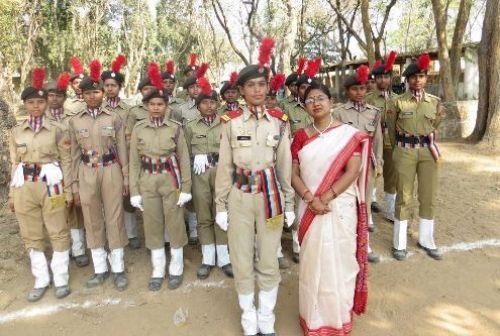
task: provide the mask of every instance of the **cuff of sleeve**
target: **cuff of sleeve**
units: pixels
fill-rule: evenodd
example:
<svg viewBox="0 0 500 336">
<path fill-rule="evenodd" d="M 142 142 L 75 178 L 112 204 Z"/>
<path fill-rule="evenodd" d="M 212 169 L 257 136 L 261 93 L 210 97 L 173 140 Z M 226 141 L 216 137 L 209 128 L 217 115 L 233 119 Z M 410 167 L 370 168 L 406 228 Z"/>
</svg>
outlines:
<svg viewBox="0 0 500 336">
<path fill-rule="evenodd" d="M 71 189 L 73 194 L 74 193 L 79 193 L 79 185 L 76 181 L 74 184 L 73 182 Z"/>
<path fill-rule="evenodd" d="M 217 213 L 222 212 L 227 212 L 227 209 L 225 205 L 216 205 L 216 211 Z"/>
<path fill-rule="evenodd" d="M 73 197 L 72 193 L 66 193 L 66 200 L 67 202 L 71 202 L 73 201 Z"/>
</svg>

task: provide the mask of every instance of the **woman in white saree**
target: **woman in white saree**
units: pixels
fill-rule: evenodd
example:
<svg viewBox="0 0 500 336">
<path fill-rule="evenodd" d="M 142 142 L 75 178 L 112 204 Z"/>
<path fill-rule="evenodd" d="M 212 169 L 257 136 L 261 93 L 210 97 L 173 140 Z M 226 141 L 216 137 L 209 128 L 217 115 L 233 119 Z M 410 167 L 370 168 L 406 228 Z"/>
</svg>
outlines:
<svg viewBox="0 0 500 336">
<path fill-rule="evenodd" d="M 307 111 L 314 119 L 314 123 L 297 132 L 292 143 L 293 168 L 292 185 L 301 198 L 298 211 L 300 252 L 299 299 L 300 323 L 305 335 L 335 336 L 348 334 L 352 329 L 352 313 L 361 314 L 365 310 L 367 298 L 367 254 L 368 240 L 365 199 L 367 170 L 370 150 L 370 142 L 368 136 L 351 126 L 334 120 L 331 114 L 331 98 L 328 88 L 321 84 L 313 84 L 305 93 L 305 103 Z"/>
</svg>

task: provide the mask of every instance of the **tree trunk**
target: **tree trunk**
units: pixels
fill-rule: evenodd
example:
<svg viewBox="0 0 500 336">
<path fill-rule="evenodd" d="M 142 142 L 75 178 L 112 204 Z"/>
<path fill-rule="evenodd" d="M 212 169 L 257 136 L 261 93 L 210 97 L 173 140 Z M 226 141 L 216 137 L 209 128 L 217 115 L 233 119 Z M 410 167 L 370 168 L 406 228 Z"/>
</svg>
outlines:
<svg viewBox="0 0 500 336">
<path fill-rule="evenodd" d="M 452 80 L 455 85 L 455 94 L 458 94 L 458 83 L 460 82 L 461 64 L 461 59 L 463 42 L 463 38 L 468 21 L 469 20 L 470 12 L 473 2 L 473 0 L 461 0 L 458 14 L 455 27 L 454 32 L 453 38 L 450 50 L 450 59 L 452 76 Z"/>
<path fill-rule="evenodd" d="M 461 136 L 461 129 L 460 118 L 456 102 L 455 88 L 452 80 L 450 60 L 448 49 L 446 30 L 447 26 L 446 13 L 441 4 L 441 0 L 432 0 L 432 4 L 435 22 L 438 45 L 438 52 L 440 68 L 440 80 L 442 89 L 443 103 L 447 116 L 441 127 L 442 133 L 445 137 L 449 138 Z"/>
<path fill-rule="evenodd" d="M 279 63 L 278 72 L 289 73 L 291 69 L 291 54 L 294 49 L 297 36 L 297 28 L 298 20 L 296 11 L 293 5 L 293 0 L 286 0 L 284 2 L 289 20 L 287 28 L 282 40 L 282 45 L 279 56 Z"/>
<path fill-rule="evenodd" d="M 479 79 L 479 95 L 478 110 L 475 128 L 470 137 L 471 140 L 478 141 L 482 140 L 488 145 L 495 147 L 500 146 L 500 32 L 498 28 L 500 25 L 500 2 L 497 0 L 487 0 L 485 15 L 483 25 L 482 36 L 478 51 Z"/>
<path fill-rule="evenodd" d="M 369 18 L 369 0 L 361 0 L 361 12 L 363 28 L 365 37 L 366 45 L 366 51 L 369 64 L 370 68 L 374 64 L 375 60 L 375 53 L 374 49 L 373 42 L 372 30 Z"/>
</svg>

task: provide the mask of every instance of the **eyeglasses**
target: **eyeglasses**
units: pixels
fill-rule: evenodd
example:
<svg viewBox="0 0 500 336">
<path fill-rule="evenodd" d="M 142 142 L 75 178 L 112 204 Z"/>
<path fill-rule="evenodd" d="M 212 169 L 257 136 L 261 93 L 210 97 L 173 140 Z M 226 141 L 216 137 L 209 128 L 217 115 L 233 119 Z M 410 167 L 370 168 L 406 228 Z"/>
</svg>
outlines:
<svg viewBox="0 0 500 336">
<path fill-rule="evenodd" d="M 316 96 L 318 97 L 314 97 L 306 99 L 304 103 L 307 105 L 311 105 L 317 102 L 318 103 L 322 103 L 328 100 L 328 97 L 326 96 Z"/>
</svg>

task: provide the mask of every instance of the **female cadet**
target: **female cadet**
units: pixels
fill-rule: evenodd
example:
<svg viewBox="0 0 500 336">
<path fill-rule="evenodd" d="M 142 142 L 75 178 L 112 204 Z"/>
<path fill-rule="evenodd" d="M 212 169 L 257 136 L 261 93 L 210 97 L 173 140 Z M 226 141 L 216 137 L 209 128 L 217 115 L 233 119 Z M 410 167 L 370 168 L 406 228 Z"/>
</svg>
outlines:
<svg viewBox="0 0 500 336">
<path fill-rule="evenodd" d="M 69 277 L 69 270 L 70 228 L 66 221 L 65 206 L 71 207 L 73 202 L 72 194 L 70 188 L 72 182 L 70 172 L 71 161 L 70 150 L 70 140 L 67 127 L 57 122 L 44 117 L 47 106 L 47 93 L 43 88 L 43 84 L 45 73 L 44 69 L 36 68 L 33 72 L 32 84 L 23 91 L 21 96 L 25 109 L 29 115 L 27 119 L 19 123 L 12 131 L 10 142 L 10 154 L 13 167 L 11 186 L 9 196 L 9 203 L 11 210 L 15 212 L 19 223 L 21 236 L 30 256 L 32 274 L 36 277 L 34 287 L 29 293 L 27 299 L 31 302 L 38 301 L 44 294 L 50 283 L 50 277 L 47 261 L 44 253 L 45 245 L 45 230 L 47 231 L 53 251 L 52 259 L 50 265 L 52 271 L 56 298 L 62 298 L 71 293 L 68 285 Z"/>
<path fill-rule="evenodd" d="M 182 284 L 183 266 L 183 248 L 187 243 L 187 234 L 184 226 L 183 211 L 182 207 L 191 200 L 191 177 L 188 150 L 181 124 L 165 117 L 168 107 L 168 93 L 163 89 L 160 71 L 157 64 L 151 63 L 148 69 L 149 77 L 155 88 L 142 99 L 149 112 L 149 118 L 139 121 L 133 128 L 130 147 L 130 170 L 131 204 L 143 211 L 145 239 L 146 247 L 151 250 L 151 259 L 153 270 L 148 287 L 152 292 L 160 290 L 165 274 L 166 256 L 164 248 L 164 231 L 167 230 L 170 237 L 171 257 L 169 268 L 168 286 L 171 290 L 177 288 Z"/>
</svg>

